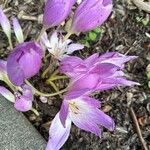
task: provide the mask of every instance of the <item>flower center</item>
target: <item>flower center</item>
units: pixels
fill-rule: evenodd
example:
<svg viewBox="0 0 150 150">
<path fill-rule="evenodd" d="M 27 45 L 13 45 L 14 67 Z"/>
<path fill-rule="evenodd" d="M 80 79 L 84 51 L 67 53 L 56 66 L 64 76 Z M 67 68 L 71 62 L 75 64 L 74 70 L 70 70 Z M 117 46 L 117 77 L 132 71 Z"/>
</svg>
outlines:
<svg viewBox="0 0 150 150">
<path fill-rule="evenodd" d="M 79 114 L 80 112 L 79 108 L 77 107 L 75 102 L 69 102 L 69 107 L 71 112 L 75 114 Z"/>
</svg>

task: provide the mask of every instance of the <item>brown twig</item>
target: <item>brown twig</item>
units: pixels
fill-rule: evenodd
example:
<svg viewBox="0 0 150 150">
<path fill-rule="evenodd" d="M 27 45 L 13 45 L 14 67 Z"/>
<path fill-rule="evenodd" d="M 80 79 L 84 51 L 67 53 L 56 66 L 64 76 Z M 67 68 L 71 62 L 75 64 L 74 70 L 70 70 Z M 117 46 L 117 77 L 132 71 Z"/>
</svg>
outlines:
<svg viewBox="0 0 150 150">
<path fill-rule="evenodd" d="M 148 150 L 146 143 L 142 135 L 141 130 L 139 125 L 134 111 L 132 107 L 129 108 L 129 109 L 133 120 L 135 124 L 137 133 L 141 142 L 142 146 L 143 146 L 144 150 Z"/>
<path fill-rule="evenodd" d="M 146 11 L 148 13 L 150 13 L 150 2 L 145 2 L 142 0 L 132 0 L 135 5 L 140 9 Z"/>
</svg>

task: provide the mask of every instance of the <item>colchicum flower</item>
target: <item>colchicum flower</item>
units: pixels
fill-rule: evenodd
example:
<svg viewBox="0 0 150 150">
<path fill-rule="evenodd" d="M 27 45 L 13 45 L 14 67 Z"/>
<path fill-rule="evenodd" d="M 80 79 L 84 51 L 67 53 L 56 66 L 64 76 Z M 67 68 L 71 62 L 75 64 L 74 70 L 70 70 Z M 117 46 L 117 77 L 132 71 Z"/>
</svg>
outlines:
<svg viewBox="0 0 150 150">
<path fill-rule="evenodd" d="M 45 32 L 41 38 L 41 44 L 42 46 L 47 48 L 50 53 L 51 54 L 57 59 L 61 60 L 62 58 L 69 57 L 67 56 L 71 54 L 75 51 L 80 50 L 84 48 L 84 46 L 80 44 L 76 44 L 72 43 L 73 42 L 69 39 L 68 38 L 65 42 L 64 39 L 63 35 L 60 34 L 58 37 L 58 33 L 56 31 L 54 32 L 53 33 L 50 38 L 50 39 L 49 41 L 48 36 L 46 32 Z"/>
<path fill-rule="evenodd" d="M 107 115 L 99 109 L 101 105 L 100 106 L 100 102 L 94 99 L 87 96 L 83 96 L 75 99 L 70 100 L 66 99 L 64 100 L 60 111 L 56 116 L 52 122 L 50 129 L 49 134 L 50 137 L 48 142 L 47 149 L 45 150 L 59 150 L 66 141 L 68 139 L 70 131 L 71 126 L 71 122 L 72 122 L 78 127 L 83 130 L 91 132 L 98 136 L 101 136 L 101 128 L 99 128 L 103 126 L 106 128 L 111 131 L 113 131 L 115 127 L 114 121 Z"/>
<path fill-rule="evenodd" d="M 45 28 L 47 29 L 51 27 L 53 27 L 59 25 L 66 19 L 70 12 L 72 7 L 76 1 L 77 0 L 47 0 L 46 4 L 45 5 L 44 12 L 44 16 L 43 23 Z"/>
<path fill-rule="evenodd" d="M 14 93 L 14 94 L 10 91 L 4 87 L 2 86 L 0 86 L 0 94 L 6 98 L 8 101 L 9 99 L 9 101 L 14 103 L 14 107 L 19 111 L 24 112 L 31 110 L 32 106 L 33 98 L 33 93 L 31 89 L 31 87 L 30 87 L 26 85 L 25 85 L 22 90 L 22 94 L 19 92 Z"/>
<path fill-rule="evenodd" d="M 125 86 L 138 85 L 138 83 L 125 79 L 125 75 L 123 71 L 124 67 L 124 63 L 134 59 L 138 57 L 134 56 L 126 56 L 119 53 L 114 52 L 110 52 L 103 55 L 99 56 L 99 54 L 97 53 L 84 60 L 80 59 L 81 58 L 71 56 L 63 59 L 61 62 L 61 64 L 60 68 L 61 72 L 65 74 L 71 78 L 70 88 L 68 93 L 73 96 L 68 98 L 75 98 L 76 93 L 78 93 L 78 96 L 85 94 L 89 94 L 94 91 L 101 90 L 107 90 L 113 88 L 117 86 Z"/>
<path fill-rule="evenodd" d="M 18 93 L 15 93 L 15 102 L 14 106 L 18 111 L 25 112 L 31 110 L 32 106 L 33 98 L 33 92 L 31 87 L 26 85 L 24 85 L 23 88 L 22 94 Z"/>
<path fill-rule="evenodd" d="M 4 81 L 10 88 L 12 88 L 12 91 L 9 90 L 3 86 L 0 86 L 0 94 L 5 97 L 9 101 L 14 103 L 14 107 L 19 111 L 25 112 L 26 111 L 30 110 L 32 108 L 33 94 L 34 94 L 31 87 L 27 85 L 23 85 L 22 87 L 17 87 L 11 83 L 9 79 L 8 80 L 7 71 L 7 62 L 2 60 L 0 60 L 0 81 Z M 15 92 L 13 90 L 16 89 Z"/>
<path fill-rule="evenodd" d="M 29 78 L 33 76 L 39 72 L 41 65 L 43 53 L 42 47 L 41 49 L 40 45 L 33 41 L 29 41 L 31 42 L 25 42 L 16 46 L 16 47 L 13 51 L 9 56 L 7 62 L 7 70 L 8 76 L 11 82 L 15 85 L 19 86 L 23 84 L 24 80 Z"/>
<path fill-rule="evenodd" d="M 83 0 L 81 4 L 79 6 L 75 12 L 73 19 L 72 27 L 71 28 L 71 32 L 76 33 L 82 32 L 86 32 L 91 30 L 99 26 L 106 21 L 106 20 L 110 14 L 112 10 L 112 0 Z"/>
</svg>

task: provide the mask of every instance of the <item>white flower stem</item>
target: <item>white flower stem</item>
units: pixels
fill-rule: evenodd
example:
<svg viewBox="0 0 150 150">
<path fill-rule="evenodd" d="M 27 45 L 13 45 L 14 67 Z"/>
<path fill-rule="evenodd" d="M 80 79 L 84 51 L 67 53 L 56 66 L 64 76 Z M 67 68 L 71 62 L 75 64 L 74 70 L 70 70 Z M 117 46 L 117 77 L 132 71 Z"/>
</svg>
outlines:
<svg viewBox="0 0 150 150">
<path fill-rule="evenodd" d="M 13 47 L 11 37 L 8 37 L 8 38 L 9 45 L 12 51 Z"/>
<path fill-rule="evenodd" d="M 39 42 L 41 38 L 41 37 L 44 33 L 46 30 L 43 26 L 42 28 L 39 35 L 36 40 L 36 42 Z"/>
<path fill-rule="evenodd" d="M 72 32 L 68 32 L 65 36 L 64 39 L 64 43 L 73 33 Z"/>
</svg>

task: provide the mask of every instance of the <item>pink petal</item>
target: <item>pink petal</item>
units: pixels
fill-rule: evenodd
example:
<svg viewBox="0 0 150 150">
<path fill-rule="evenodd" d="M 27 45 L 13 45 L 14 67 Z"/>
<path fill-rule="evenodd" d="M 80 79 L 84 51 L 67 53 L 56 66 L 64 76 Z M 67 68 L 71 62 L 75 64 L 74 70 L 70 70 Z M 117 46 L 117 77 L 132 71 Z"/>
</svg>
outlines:
<svg viewBox="0 0 150 150">
<path fill-rule="evenodd" d="M 69 112 L 68 107 L 69 109 L 68 102 L 65 100 L 63 100 L 63 102 L 61 106 L 60 113 L 59 114 L 60 120 L 63 126 L 65 127 L 65 123 Z"/>
<path fill-rule="evenodd" d="M 67 140 L 69 136 L 70 132 L 71 124 L 71 120 L 68 118 L 67 117 L 65 129 L 61 122 L 59 117 L 59 113 L 57 113 L 57 114 L 53 120 L 51 126 L 50 125 L 49 136 L 49 140 L 47 145 L 46 150 L 59 150 L 64 144 Z"/>
<path fill-rule="evenodd" d="M 83 49 L 85 47 L 81 44 L 70 44 L 69 47 L 68 45 L 67 54 L 71 54 L 75 51 Z"/>
<path fill-rule="evenodd" d="M 15 103 L 13 102 L 15 102 L 15 98 L 13 94 L 8 90 L 6 88 L 2 86 L 0 86 L 0 94 L 5 97 L 5 98 L 11 102 Z"/>
<path fill-rule="evenodd" d="M 29 97 L 23 96 L 19 96 L 21 97 L 17 97 L 15 101 L 14 107 L 19 111 L 24 112 L 28 111 L 32 109 L 32 99 L 27 98 Z"/>
<path fill-rule="evenodd" d="M 100 56 L 99 58 L 99 62 L 102 63 L 110 63 L 120 67 L 122 67 L 124 64 L 125 63 L 129 61 L 137 58 L 137 56 L 128 56 L 115 52 L 110 52 L 106 53 Z"/>
<path fill-rule="evenodd" d="M 7 17 L 4 13 L 1 7 L 0 8 L 0 23 L 4 32 L 10 40 L 11 34 L 11 26 L 9 21 Z"/>
<path fill-rule="evenodd" d="M 99 119 L 99 123 L 102 127 L 103 126 L 108 129 L 108 130 L 113 131 L 115 127 L 115 123 L 114 123 L 113 119 L 100 110 L 96 109 L 95 110 L 95 114 Z"/>
</svg>

